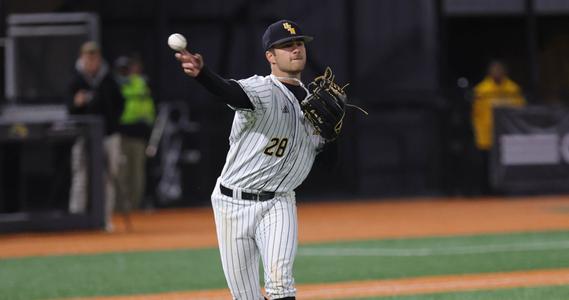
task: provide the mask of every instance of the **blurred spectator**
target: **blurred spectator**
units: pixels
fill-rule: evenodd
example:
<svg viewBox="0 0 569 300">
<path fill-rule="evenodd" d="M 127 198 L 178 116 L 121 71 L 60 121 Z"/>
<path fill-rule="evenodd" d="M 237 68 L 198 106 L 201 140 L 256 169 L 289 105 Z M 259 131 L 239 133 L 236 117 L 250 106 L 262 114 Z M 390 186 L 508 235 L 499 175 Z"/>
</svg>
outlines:
<svg viewBox="0 0 569 300">
<path fill-rule="evenodd" d="M 482 192 L 486 194 L 490 192 L 488 168 L 489 162 L 489 152 L 493 143 L 493 110 L 497 107 L 521 107 L 527 104 L 518 85 L 508 77 L 506 65 L 499 61 L 494 61 L 489 64 L 486 77 L 478 84 L 474 87 L 474 100 L 472 110 L 472 119 L 476 146 L 480 153 L 481 160 L 480 165 L 479 175 Z"/>
<path fill-rule="evenodd" d="M 97 115 L 103 118 L 105 127 L 104 150 L 106 157 L 105 188 L 106 210 L 106 230 L 112 230 L 111 217 L 115 202 L 117 190 L 116 186 L 118 175 L 120 159 L 120 137 L 118 133 L 119 125 L 119 119 L 123 110 L 124 101 L 119 88 L 107 64 L 103 59 L 99 45 L 92 41 L 88 41 L 81 46 L 74 76 L 70 85 L 70 96 L 68 107 L 70 113 L 76 115 Z M 87 156 L 84 138 L 78 138 L 72 149 L 72 172 L 73 176 L 70 194 L 70 202 L 69 209 L 71 213 L 83 213 L 87 210 L 88 196 L 88 173 Z"/>
<path fill-rule="evenodd" d="M 125 106 L 120 120 L 121 146 L 123 154 L 125 158 L 122 165 L 119 176 L 122 189 L 124 191 L 125 203 L 129 209 L 138 209 L 144 195 L 146 174 L 146 161 L 145 150 L 155 117 L 155 107 L 151 92 L 143 73 L 143 67 L 141 61 L 135 58 L 122 57 L 118 58 L 115 62 L 115 67 L 117 76 L 117 80 L 120 84 L 122 94 L 125 100 Z"/>
</svg>

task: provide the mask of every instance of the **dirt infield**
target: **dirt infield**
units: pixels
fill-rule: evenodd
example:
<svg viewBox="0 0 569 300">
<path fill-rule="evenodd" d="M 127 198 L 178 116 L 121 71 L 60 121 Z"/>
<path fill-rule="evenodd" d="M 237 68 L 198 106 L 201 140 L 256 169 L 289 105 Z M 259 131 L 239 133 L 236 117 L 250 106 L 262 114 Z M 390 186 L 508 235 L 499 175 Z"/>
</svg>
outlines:
<svg viewBox="0 0 569 300">
<path fill-rule="evenodd" d="M 569 197 L 535 197 L 531 198 L 485 199 L 428 199 L 392 201 L 356 201 L 332 203 L 314 203 L 298 204 L 300 243 L 428 236 L 438 236 L 556 230 L 569 230 Z M 82 232 L 35 234 L 0 235 L 0 258 L 104 252 L 214 247 L 216 243 L 212 212 L 210 208 L 164 210 L 153 213 L 138 213 L 132 216 L 134 230 L 126 233 L 120 218 L 114 218 L 117 229 L 114 233 L 98 232 Z M 370 296 L 411 294 L 419 293 L 546 285 L 569 284 L 569 269 L 509 273 L 428 277 L 397 280 L 386 280 L 317 285 L 299 285 L 299 299 L 327 299 Z M 88 298 L 109 300 L 200 299 L 230 299 L 227 289 L 195 292 L 182 292 L 122 297 Z"/>
<path fill-rule="evenodd" d="M 438 276 L 414 278 L 395 280 L 381 280 L 311 285 L 298 285 L 298 299 L 332 299 L 406 295 L 486 289 L 496 289 L 553 285 L 569 285 L 569 269 L 523 272 L 476 274 L 449 276 Z M 148 295 L 83 298 L 74 298 L 73 300 L 179 300 L 185 299 L 216 300 L 224 300 L 232 298 L 227 289 L 192 292 L 177 292 Z"/>
<path fill-rule="evenodd" d="M 298 208 L 299 222 L 299 238 L 302 243 L 349 240 L 473 234 L 569 229 L 569 197 L 486 199 L 453 199 L 449 200 L 431 199 L 392 201 L 355 201 L 331 203 L 300 203 Z M 114 218 L 117 229 L 114 233 L 98 232 L 79 232 L 59 233 L 0 235 L 0 258 L 42 255 L 54 255 L 126 251 L 216 247 L 215 230 L 211 208 L 195 208 L 191 209 L 163 210 L 155 213 L 138 213 L 133 215 L 134 231 L 125 232 L 121 217 Z"/>
</svg>

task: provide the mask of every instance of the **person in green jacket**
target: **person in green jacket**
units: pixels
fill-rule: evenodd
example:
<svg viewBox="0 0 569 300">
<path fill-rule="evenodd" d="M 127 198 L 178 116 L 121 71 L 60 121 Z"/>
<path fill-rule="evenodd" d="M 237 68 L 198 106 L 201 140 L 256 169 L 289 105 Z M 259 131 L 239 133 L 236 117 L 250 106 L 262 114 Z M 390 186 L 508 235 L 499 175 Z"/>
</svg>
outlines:
<svg viewBox="0 0 569 300">
<path fill-rule="evenodd" d="M 121 184 L 122 190 L 123 203 L 126 204 L 128 209 L 138 209 L 144 196 L 146 173 L 146 161 L 145 150 L 150 133 L 156 116 L 155 109 L 155 104 L 149 87 L 146 79 L 143 74 L 143 68 L 142 63 L 138 58 L 119 57 L 115 63 L 117 77 L 121 90 L 123 96 L 125 100 L 124 109 L 120 119 L 119 130 L 121 137 L 121 146 L 124 157 L 122 166 L 120 170 L 119 179 Z"/>
</svg>

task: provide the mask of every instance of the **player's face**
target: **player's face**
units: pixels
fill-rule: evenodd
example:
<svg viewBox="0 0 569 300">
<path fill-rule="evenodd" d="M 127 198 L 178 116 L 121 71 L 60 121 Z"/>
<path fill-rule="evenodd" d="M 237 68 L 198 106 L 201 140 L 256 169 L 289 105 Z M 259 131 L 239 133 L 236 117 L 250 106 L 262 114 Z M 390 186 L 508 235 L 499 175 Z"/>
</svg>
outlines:
<svg viewBox="0 0 569 300">
<path fill-rule="evenodd" d="M 306 63 L 306 49 L 303 41 L 293 41 L 275 46 L 271 52 L 272 54 L 272 58 L 269 58 L 270 63 L 280 71 L 284 73 L 293 74 L 297 74 L 301 72 L 304 68 Z"/>
<path fill-rule="evenodd" d="M 504 65 L 500 63 L 493 63 L 489 68 L 489 74 L 495 81 L 500 82 L 506 77 L 506 70 Z"/>
<path fill-rule="evenodd" d="M 81 55 L 81 61 L 83 65 L 83 68 L 86 73 L 92 76 L 96 75 L 100 68 L 102 63 L 102 59 L 99 53 L 85 53 Z"/>
</svg>

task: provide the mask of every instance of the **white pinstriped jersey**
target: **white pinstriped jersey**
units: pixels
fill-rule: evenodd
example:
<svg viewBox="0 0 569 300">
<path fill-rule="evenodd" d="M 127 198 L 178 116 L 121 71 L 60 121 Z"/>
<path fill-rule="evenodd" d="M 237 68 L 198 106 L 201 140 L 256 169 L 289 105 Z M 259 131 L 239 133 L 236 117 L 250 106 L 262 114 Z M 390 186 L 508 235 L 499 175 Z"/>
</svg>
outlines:
<svg viewBox="0 0 569 300">
<path fill-rule="evenodd" d="M 264 76 L 255 76 L 237 81 L 248 96 L 255 109 L 236 109 L 235 115 L 229 140 L 230 147 L 221 176 L 221 182 L 237 187 L 257 191 L 290 192 L 302 183 L 310 171 L 319 148 L 324 144 L 324 139 L 314 132 L 314 127 L 304 117 L 297 99 L 274 75 Z"/>
</svg>

